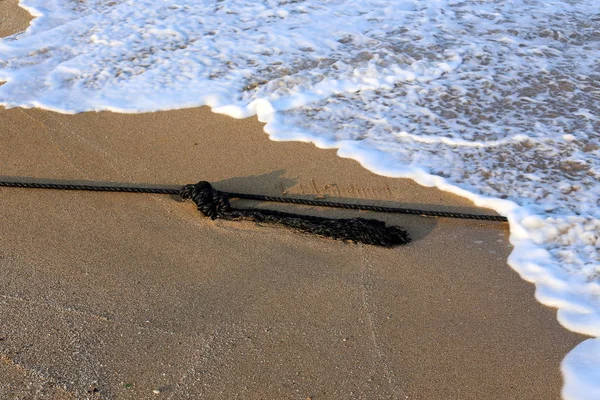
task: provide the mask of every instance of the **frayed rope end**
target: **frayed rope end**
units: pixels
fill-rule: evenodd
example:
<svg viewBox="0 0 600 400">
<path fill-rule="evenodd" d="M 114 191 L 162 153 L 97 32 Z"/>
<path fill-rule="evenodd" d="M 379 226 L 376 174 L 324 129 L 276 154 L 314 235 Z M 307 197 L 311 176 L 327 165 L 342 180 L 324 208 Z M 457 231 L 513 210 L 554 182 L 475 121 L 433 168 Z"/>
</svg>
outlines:
<svg viewBox="0 0 600 400">
<path fill-rule="evenodd" d="M 186 185 L 180 190 L 180 196 L 183 200 L 190 199 L 196 204 L 197 208 L 203 215 L 212 219 L 243 220 L 280 225 L 301 232 L 339 240 L 346 240 L 360 243 L 385 247 L 392 247 L 411 242 L 408 233 L 398 226 L 388 226 L 381 220 L 359 218 L 343 219 L 336 219 L 303 215 L 270 210 L 244 209 L 235 209 L 231 207 L 228 195 L 215 189 L 207 181 L 201 181 L 196 184 Z"/>
</svg>

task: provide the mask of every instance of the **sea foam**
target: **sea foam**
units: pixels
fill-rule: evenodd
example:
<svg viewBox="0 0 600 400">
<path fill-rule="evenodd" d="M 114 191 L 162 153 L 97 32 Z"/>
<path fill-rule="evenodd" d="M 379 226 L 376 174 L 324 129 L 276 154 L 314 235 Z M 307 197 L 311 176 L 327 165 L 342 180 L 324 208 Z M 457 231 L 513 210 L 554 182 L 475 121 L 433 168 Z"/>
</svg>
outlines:
<svg viewBox="0 0 600 400">
<path fill-rule="evenodd" d="M 21 5 L 36 17 L 27 31 L 0 41 L 0 79 L 8 82 L 0 87 L 0 104 L 9 107 L 38 107 L 68 113 L 95 110 L 141 112 L 207 105 L 217 112 L 240 118 L 258 114 L 272 139 L 310 141 L 321 147 L 338 148 L 338 155 L 355 159 L 371 171 L 392 177 L 405 177 L 464 196 L 509 218 L 513 251 L 508 262 L 525 280 L 535 283 L 537 300 L 558 309 L 559 323 L 572 330 L 596 337 L 580 344 L 563 360 L 564 397 L 576 399 L 591 398 L 600 391 L 600 258 L 600 12 L 596 0 L 332 0 L 327 2 L 294 0 L 212 1 L 190 0 L 21 0 Z"/>
</svg>

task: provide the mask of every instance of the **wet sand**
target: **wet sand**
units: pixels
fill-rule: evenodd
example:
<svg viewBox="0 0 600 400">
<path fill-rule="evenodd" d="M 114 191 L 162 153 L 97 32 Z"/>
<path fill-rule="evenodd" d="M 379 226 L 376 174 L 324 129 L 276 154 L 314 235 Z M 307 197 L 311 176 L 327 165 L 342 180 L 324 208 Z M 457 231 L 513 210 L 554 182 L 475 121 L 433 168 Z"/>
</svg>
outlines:
<svg viewBox="0 0 600 400">
<path fill-rule="evenodd" d="M 533 286 L 521 280 L 505 263 L 511 248 L 506 224 L 265 205 L 260 206 L 334 217 L 368 216 L 407 228 L 414 242 L 394 250 L 334 241 L 247 222 L 211 221 L 200 216 L 192 204 L 157 195 L 50 191 L 1 188 L 0 193 L 0 398 L 196 399 L 200 398 L 311 399 L 548 399 L 559 398 L 561 386 L 560 361 L 583 337 L 566 331 L 556 322 L 554 310 L 534 302 Z M 471 212 L 487 212 L 458 197 L 405 180 L 375 176 L 353 161 L 338 158 L 333 150 L 320 150 L 309 144 L 271 142 L 256 119 L 236 120 L 199 108 L 137 115 L 98 113 L 63 115 L 40 110 L 0 110 L 0 178 L 9 179 L 75 180 L 79 182 L 181 185 L 207 179 L 220 190 Z M 5 22 L 20 15 L 14 1 L 0 1 L 0 33 L 13 33 Z"/>
</svg>

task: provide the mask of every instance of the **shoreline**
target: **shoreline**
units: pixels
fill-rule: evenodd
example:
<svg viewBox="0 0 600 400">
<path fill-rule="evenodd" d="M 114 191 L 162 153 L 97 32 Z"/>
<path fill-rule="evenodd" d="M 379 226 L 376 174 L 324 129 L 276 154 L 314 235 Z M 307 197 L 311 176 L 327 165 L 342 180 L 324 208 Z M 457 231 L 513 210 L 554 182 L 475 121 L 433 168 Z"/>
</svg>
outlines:
<svg viewBox="0 0 600 400">
<path fill-rule="evenodd" d="M 0 189 L 2 209 L 14 210 L 0 239 L 1 248 L 9 249 L 2 259 L 2 320 L 11 321 L 0 345 L 2 360 L 0 375 L 13 393 L 27 393 L 29 385 L 57 397 L 81 396 L 94 385 L 100 397 L 139 398 L 157 390 L 165 396 L 238 395 L 253 398 L 278 393 L 287 398 L 383 397 L 436 398 L 558 398 L 561 386 L 559 366 L 562 357 L 584 338 L 559 326 L 553 311 L 533 299 L 533 285 L 523 282 L 505 262 L 510 252 L 507 229 L 485 223 L 431 219 L 406 216 L 383 216 L 385 221 L 409 228 L 415 243 L 389 251 L 313 238 L 248 223 L 206 222 L 187 204 L 164 198 L 94 194 L 32 193 Z M 355 162 L 337 157 L 334 150 L 319 150 L 310 144 L 269 141 L 257 119 L 234 120 L 202 108 L 143 114 L 86 113 L 69 116 L 36 109 L 0 109 L 0 117 L 6 124 L 0 158 L 7 161 L 0 175 L 163 184 L 187 184 L 201 179 L 215 182 L 218 189 L 252 193 L 301 195 L 374 201 L 472 212 L 477 209 L 468 200 L 403 179 L 384 178 L 366 171 Z M 317 209 L 321 215 L 347 217 L 355 213 Z M 0 21 L 0 33 L 13 29 Z M 72 350 L 83 355 L 70 360 Z"/>
</svg>

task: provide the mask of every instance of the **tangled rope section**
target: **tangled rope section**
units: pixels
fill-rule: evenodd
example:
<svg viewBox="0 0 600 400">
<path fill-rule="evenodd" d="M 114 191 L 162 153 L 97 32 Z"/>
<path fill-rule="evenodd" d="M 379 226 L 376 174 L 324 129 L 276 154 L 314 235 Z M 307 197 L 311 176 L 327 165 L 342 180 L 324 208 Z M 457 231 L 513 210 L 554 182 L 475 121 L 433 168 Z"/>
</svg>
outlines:
<svg viewBox="0 0 600 400">
<path fill-rule="evenodd" d="M 372 219 L 355 218 L 349 219 L 334 219 L 296 214 L 269 210 L 259 210 L 235 209 L 231 207 L 228 194 L 215 190 L 209 182 L 202 181 L 196 184 L 186 185 L 180 190 L 181 199 L 191 199 L 203 215 L 212 219 L 241 220 L 247 220 L 262 223 L 281 225 L 299 232 L 308 233 L 339 240 L 348 240 L 361 243 L 386 247 L 392 247 L 397 245 L 409 243 L 410 239 L 406 231 L 396 226 L 387 226 L 384 222 Z"/>
</svg>

